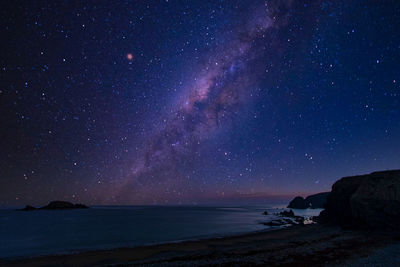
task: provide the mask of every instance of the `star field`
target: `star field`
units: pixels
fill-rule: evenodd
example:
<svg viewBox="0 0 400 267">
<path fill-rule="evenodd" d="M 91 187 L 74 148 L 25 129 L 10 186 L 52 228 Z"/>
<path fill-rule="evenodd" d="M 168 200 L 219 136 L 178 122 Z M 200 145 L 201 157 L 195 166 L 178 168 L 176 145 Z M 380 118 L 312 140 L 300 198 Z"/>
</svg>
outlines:
<svg viewBox="0 0 400 267">
<path fill-rule="evenodd" d="M 396 1 L 222 1 L 169 1 L 98 1 L 94 2 L 44 1 L 16 1 L 5 4 L 1 11 L 0 104 L 0 205 L 42 204 L 56 198 L 91 204 L 155 204 L 232 203 L 327 191 L 339 177 L 379 170 L 400 168 L 400 36 L 397 32 L 400 22 L 400 4 Z"/>
</svg>

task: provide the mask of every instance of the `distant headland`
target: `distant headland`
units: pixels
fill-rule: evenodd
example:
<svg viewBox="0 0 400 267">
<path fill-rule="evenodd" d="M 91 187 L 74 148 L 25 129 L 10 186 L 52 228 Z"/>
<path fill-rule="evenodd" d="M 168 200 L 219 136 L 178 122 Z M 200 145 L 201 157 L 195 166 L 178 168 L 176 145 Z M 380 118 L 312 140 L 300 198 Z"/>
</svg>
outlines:
<svg viewBox="0 0 400 267">
<path fill-rule="evenodd" d="M 322 192 L 324 193 L 320 193 L 308 196 L 309 197 L 304 198 L 300 196 L 295 197 L 289 204 L 287 208 L 300 209 L 304 209 L 311 208 L 313 209 L 324 208 L 327 198 L 330 193 L 331 192 Z"/>
</svg>

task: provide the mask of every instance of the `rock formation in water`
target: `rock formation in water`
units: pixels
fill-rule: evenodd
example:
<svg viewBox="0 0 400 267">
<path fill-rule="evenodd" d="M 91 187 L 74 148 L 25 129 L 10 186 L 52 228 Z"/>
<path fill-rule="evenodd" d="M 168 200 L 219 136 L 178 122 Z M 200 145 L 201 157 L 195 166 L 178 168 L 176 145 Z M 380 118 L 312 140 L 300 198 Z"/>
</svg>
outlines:
<svg viewBox="0 0 400 267">
<path fill-rule="evenodd" d="M 325 222 L 337 224 L 347 227 L 358 228 L 380 229 L 384 230 L 395 229 L 400 230 L 400 170 L 376 172 L 366 175 L 347 177 L 341 179 L 334 183 L 332 187 L 332 192 L 329 194 L 325 208 L 317 219 L 321 222 Z"/>
<path fill-rule="evenodd" d="M 300 209 L 315 208 L 323 208 L 325 203 L 326 203 L 327 196 L 329 195 L 329 192 L 324 192 L 322 193 L 315 194 L 309 196 L 304 199 L 303 197 L 299 196 L 296 197 L 289 203 L 288 208 Z"/>
<path fill-rule="evenodd" d="M 300 196 L 296 196 L 292 201 L 291 200 L 287 208 L 302 209 L 307 209 L 308 207 L 307 203 L 306 203 L 304 198 Z"/>
<path fill-rule="evenodd" d="M 277 215 L 287 217 L 294 217 L 295 215 L 293 211 L 291 210 L 287 211 L 283 211 L 277 214 Z"/>
<path fill-rule="evenodd" d="M 276 218 L 271 221 L 265 222 L 261 222 L 261 224 L 268 226 L 275 226 L 294 225 L 304 225 L 305 218 L 301 216 L 296 216 L 292 210 L 286 211 L 288 210 L 284 210 L 284 211 L 277 213 L 273 214 L 276 216 L 278 216 L 281 218 Z"/>
</svg>

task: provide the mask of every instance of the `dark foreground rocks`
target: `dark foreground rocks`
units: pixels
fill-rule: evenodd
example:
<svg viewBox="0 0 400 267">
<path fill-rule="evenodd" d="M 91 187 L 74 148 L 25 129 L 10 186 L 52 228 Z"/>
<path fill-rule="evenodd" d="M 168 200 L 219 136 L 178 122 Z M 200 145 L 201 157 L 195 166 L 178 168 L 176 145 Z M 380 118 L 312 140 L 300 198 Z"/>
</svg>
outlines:
<svg viewBox="0 0 400 267">
<path fill-rule="evenodd" d="M 47 205 L 40 208 L 36 208 L 32 206 L 28 205 L 24 208 L 20 210 L 24 211 L 43 210 L 57 210 L 76 209 L 85 209 L 89 208 L 88 206 L 81 204 L 74 204 L 69 202 L 63 201 L 52 201 Z"/>
<path fill-rule="evenodd" d="M 288 208 L 300 209 L 315 208 L 324 208 L 327 198 L 330 192 L 325 192 L 316 194 L 308 196 L 304 199 L 303 197 L 299 196 L 296 197 L 289 203 Z"/>
<path fill-rule="evenodd" d="M 332 187 L 332 191 L 328 196 L 326 205 L 324 210 L 317 219 L 320 223 L 326 223 L 337 224 L 345 227 L 361 229 L 392 230 L 400 230 L 400 170 L 376 172 L 366 175 L 345 177 L 337 181 Z"/>
</svg>

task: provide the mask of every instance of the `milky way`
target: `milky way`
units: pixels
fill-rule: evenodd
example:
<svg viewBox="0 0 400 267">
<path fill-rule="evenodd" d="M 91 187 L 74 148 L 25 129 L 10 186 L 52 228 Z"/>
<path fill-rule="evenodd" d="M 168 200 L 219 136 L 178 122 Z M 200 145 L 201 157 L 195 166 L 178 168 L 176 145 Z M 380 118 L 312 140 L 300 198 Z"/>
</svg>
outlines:
<svg viewBox="0 0 400 267">
<path fill-rule="evenodd" d="M 220 130 L 230 126 L 230 122 L 237 117 L 244 105 L 248 104 L 262 73 L 266 70 L 266 62 L 277 60 L 282 50 L 276 36 L 277 32 L 287 24 L 288 11 L 292 1 L 270 1 L 263 4 L 252 6 L 251 10 L 239 27 L 226 36 L 223 44 L 217 47 L 211 52 L 203 56 L 205 62 L 198 67 L 198 71 L 192 81 L 187 84 L 185 89 L 175 101 L 170 116 L 157 127 L 153 131 L 148 137 L 144 147 L 132 166 L 130 175 L 118 182 L 116 194 L 123 194 L 123 199 L 135 192 L 136 199 L 140 195 L 146 195 L 150 190 L 159 192 L 149 198 L 160 199 L 165 193 L 165 187 L 174 188 L 181 193 L 180 187 L 186 183 L 180 170 L 184 164 L 190 164 L 202 144 L 217 134 Z"/>
</svg>

